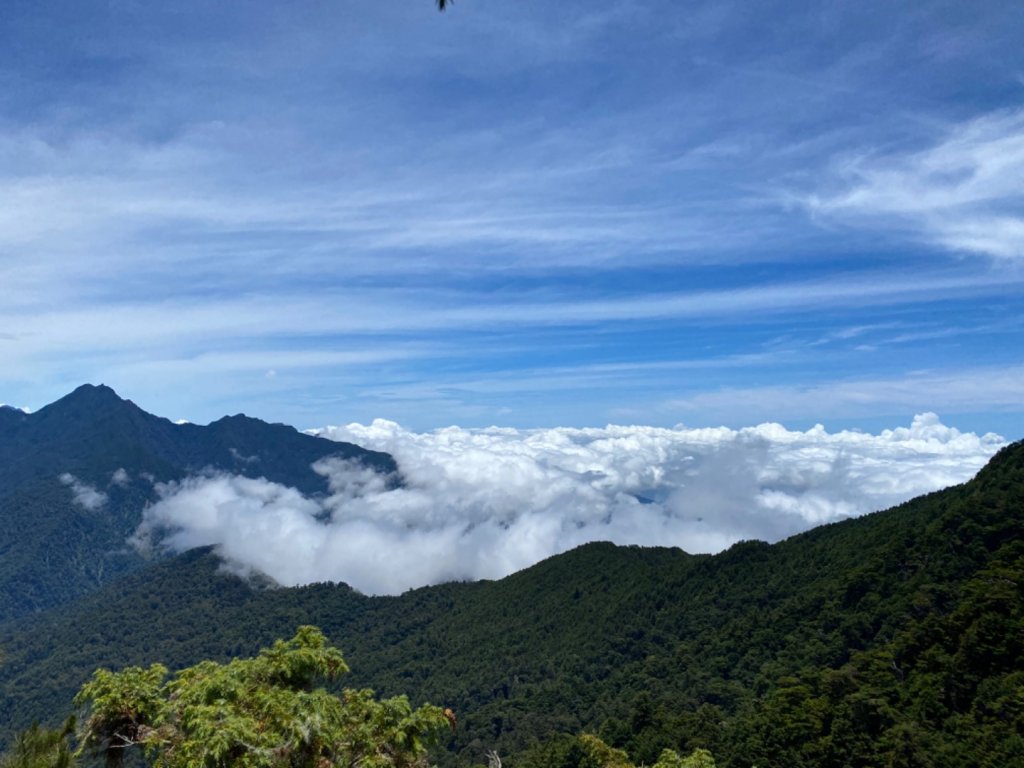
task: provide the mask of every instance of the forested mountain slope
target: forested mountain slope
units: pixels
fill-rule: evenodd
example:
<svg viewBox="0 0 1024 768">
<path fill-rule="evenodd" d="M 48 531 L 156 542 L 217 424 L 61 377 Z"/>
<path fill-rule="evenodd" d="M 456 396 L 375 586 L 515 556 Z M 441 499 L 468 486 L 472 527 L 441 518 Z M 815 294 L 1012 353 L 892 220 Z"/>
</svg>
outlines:
<svg viewBox="0 0 1024 768">
<path fill-rule="evenodd" d="M 179 424 L 148 414 L 107 387 L 84 385 L 60 400 L 30 415 L 12 408 L 0 408 L 0 620 L 64 603 L 146 563 L 125 541 L 140 523 L 143 505 L 155 498 L 154 482 L 168 482 L 202 470 L 220 470 L 248 476 L 259 476 L 313 493 L 327 491 L 326 481 L 310 465 L 328 455 L 356 459 L 387 474 L 395 470 L 394 461 L 388 455 L 299 433 L 291 427 L 266 423 L 240 415 L 224 418 L 207 426 Z"/>
<path fill-rule="evenodd" d="M 320 585 L 294 589 L 254 588 L 220 571 L 211 552 L 195 551 L 113 583 L 61 612 L 29 617 L 0 628 L 4 662 L 0 670 L 3 722 L 19 727 L 35 717 L 59 720 L 74 692 L 95 666 L 162 661 L 173 666 L 248 653 L 304 623 L 319 624 L 344 651 L 354 671 L 347 682 L 452 707 L 461 715 L 459 728 L 439 762 L 465 765 L 482 762 L 485 749 L 497 748 L 511 766 L 578 765 L 569 735 L 588 729 L 628 751 L 636 762 L 653 762 L 661 748 L 709 747 L 723 766 L 1003 766 L 1024 764 L 1024 443 L 1002 450 L 974 480 L 877 514 L 816 529 L 777 544 L 742 543 L 717 556 L 690 556 L 677 550 L 587 545 L 497 582 L 441 585 L 390 598 L 365 598 L 344 586 Z"/>
</svg>

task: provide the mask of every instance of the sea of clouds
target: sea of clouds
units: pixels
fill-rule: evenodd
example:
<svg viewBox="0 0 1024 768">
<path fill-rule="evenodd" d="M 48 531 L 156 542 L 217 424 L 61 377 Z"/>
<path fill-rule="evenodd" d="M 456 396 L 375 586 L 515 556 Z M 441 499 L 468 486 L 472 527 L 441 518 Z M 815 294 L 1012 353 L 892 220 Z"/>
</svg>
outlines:
<svg viewBox="0 0 1024 768">
<path fill-rule="evenodd" d="M 943 424 L 934 413 L 917 415 L 910 426 L 871 434 L 856 431 L 828 432 L 820 425 L 801 433 L 770 423 L 744 429 L 624 426 L 524 430 L 447 428 L 418 434 L 386 420 L 309 431 L 313 434 L 393 454 L 400 468 L 401 486 L 352 462 L 328 459 L 313 466 L 326 480 L 330 492 L 314 499 L 268 480 L 213 473 L 158 487 L 161 499 L 146 510 L 136 541 L 178 551 L 212 544 L 236 572 L 262 572 L 285 586 L 339 580 L 369 594 L 395 594 L 414 587 L 448 581 L 501 577 L 588 541 L 606 540 L 621 544 L 675 546 L 691 552 L 717 552 L 744 538 L 775 541 L 814 526 L 863 514 L 969 479 L 1006 442 L 999 435 L 964 433 Z"/>
</svg>

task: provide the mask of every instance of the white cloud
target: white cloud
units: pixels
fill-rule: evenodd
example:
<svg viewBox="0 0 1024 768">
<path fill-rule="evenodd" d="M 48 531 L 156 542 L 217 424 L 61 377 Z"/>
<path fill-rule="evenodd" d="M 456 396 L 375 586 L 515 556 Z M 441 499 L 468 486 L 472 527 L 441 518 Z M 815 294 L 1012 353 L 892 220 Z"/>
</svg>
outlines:
<svg viewBox="0 0 1024 768">
<path fill-rule="evenodd" d="M 108 499 L 107 495 L 88 484 L 81 481 L 70 473 L 64 473 L 59 476 L 60 482 L 71 489 L 74 502 L 89 511 L 97 511 L 105 505 Z"/>
<path fill-rule="evenodd" d="M 123 468 L 119 468 L 111 475 L 111 484 L 123 487 L 129 483 L 130 478 L 128 472 Z"/>
<path fill-rule="evenodd" d="M 249 464 L 259 463 L 260 459 L 258 455 L 245 456 L 234 447 L 230 447 L 229 451 L 231 455 L 238 463 Z"/>
<path fill-rule="evenodd" d="M 839 172 L 845 187 L 836 193 L 812 196 L 807 202 L 813 211 L 852 219 L 892 219 L 925 233 L 926 238 L 948 248 L 1007 259 L 1024 257 L 1024 139 L 1024 109 L 991 113 L 953 127 L 941 141 L 924 150 L 901 155 L 869 155 L 846 162 Z"/>
<path fill-rule="evenodd" d="M 330 496 L 316 500 L 269 481 L 218 474 L 159 487 L 163 499 L 148 509 L 137 538 L 144 541 L 163 536 L 161 544 L 175 551 L 213 544 L 235 569 L 261 571 L 286 586 L 327 580 L 344 581 L 367 593 L 397 593 L 412 587 L 458 579 L 497 578 L 588 541 L 609 540 L 622 544 L 678 546 L 692 552 L 715 552 L 742 538 L 775 540 L 822 523 L 862 514 L 968 479 L 1005 441 L 999 436 L 958 432 L 929 413 L 916 416 L 911 426 L 874 435 L 857 432 L 828 433 L 821 425 L 802 433 L 772 423 L 738 430 L 609 426 L 604 428 L 527 430 L 450 428 L 415 434 L 388 420 L 315 430 L 323 436 L 390 452 L 397 460 L 404 483 L 401 488 L 357 465 L 340 461 L 319 462 L 314 468 L 328 480 Z"/>
<path fill-rule="evenodd" d="M 292 337 L 298 345 L 308 345 L 325 334 L 424 334 L 428 332 L 479 330 L 509 330 L 648 321 L 755 318 L 834 309 L 923 304 L 949 298 L 1019 292 L 1024 274 L 958 274 L 885 270 L 866 275 L 838 275 L 825 279 L 753 284 L 721 289 L 626 294 L 602 299 L 559 298 L 543 300 L 485 300 L 473 293 L 441 290 L 376 289 L 359 292 L 338 291 L 325 298 L 281 291 L 277 296 L 200 299 L 152 303 L 140 302 L 56 311 L 50 305 L 31 312 L 0 311 L 0 327 L 10 328 L 16 337 L 4 348 L 9 360 L 27 369 L 56 350 L 75 356 L 116 360 L 121 370 L 130 369 L 133 356 L 145 356 L 147 377 L 172 373 L 211 376 L 236 371 L 265 371 L 269 362 L 278 371 L 325 366 L 368 366 L 451 353 L 450 345 L 418 341 L 362 346 L 346 351 L 260 349 L 256 351 L 194 354 L 180 341 L 191 332 L 222 343 L 253 343 L 270 338 Z"/>
<path fill-rule="evenodd" d="M 665 406 L 673 412 L 686 411 L 703 414 L 728 414 L 735 418 L 748 418 L 753 414 L 773 413 L 778 418 L 799 418 L 808 412 L 866 416 L 888 411 L 909 411 L 928 403 L 952 412 L 976 412 L 980 409 L 1014 412 L 1024 399 L 1024 365 L 1005 365 L 940 371 L 916 371 L 901 377 L 842 380 L 799 386 L 791 385 L 720 389 L 671 400 Z"/>
</svg>

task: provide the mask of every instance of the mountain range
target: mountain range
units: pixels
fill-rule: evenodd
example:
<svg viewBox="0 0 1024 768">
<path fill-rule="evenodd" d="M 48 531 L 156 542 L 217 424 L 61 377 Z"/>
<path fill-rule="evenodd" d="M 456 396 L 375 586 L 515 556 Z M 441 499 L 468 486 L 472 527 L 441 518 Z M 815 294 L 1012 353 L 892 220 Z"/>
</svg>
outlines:
<svg viewBox="0 0 1024 768">
<path fill-rule="evenodd" d="M 1024 766 L 1024 442 L 1005 447 L 974 480 L 875 514 L 818 528 L 775 544 L 743 542 L 716 556 L 688 554 L 677 549 L 588 544 L 501 580 L 428 586 L 394 597 L 367 597 L 340 583 L 284 588 L 226 573 L 213 550 L 201 549 L 153 561 L 126 545 L 158 483 L 209 470 L 261 476 L 314 495 L 328 491 L 312 463 L 337 454 L 397 478 L 392 458 L 236 415 L 200 428 L 148 415 L 107 388 L 86 386 L 35 414 L 0 409 L 0 557 L 3 579 L 0 633 L 0 718 L 9 733 L 37 719 L 54 724 L 70 711 L 73 694 L 96 667 L 161 662 L 173 667 L 248 654 L 304 624 L 318 624 L 344 652 L 353 671 L 345 683 L 453 707 L 460 725 L 433 757 L 442 766 L 478 765 L 493 748 L 512 766 L 582 766 L 576 734 L 590 731 L 649 765 L 662 749 L 710 748 L 721 766 Z"/>
<path fill-rule="evenodd" d="M 146 564 L 145 558 L 125 542 L 140 524 L 143 507 L 156 498 L 155 484 L 171 482 L 203 471 L 221 471 L 252 477 L 264 477 L 313 495 L 327 492 L 326 479 L 312 470 L 312 463 L 330 456 L 356 460 L 386 475 L 397 469 L 391 456 L 303 434 L 288 426 L 267 423 L 241 415 L 226 417 L 207 426 L 180 424 L 147 413 L 106 386 L 85 385 L 31 415 L 10 407 L 0 410 L 0 580 L 0 621 L 59 605 Z"/>
</svg>

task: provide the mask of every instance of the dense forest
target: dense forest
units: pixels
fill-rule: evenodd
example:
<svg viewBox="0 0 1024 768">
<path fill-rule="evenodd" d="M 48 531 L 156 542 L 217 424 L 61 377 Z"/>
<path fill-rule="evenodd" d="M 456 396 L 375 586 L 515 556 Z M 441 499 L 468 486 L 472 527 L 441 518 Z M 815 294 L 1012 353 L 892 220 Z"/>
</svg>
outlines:
<svg viewBox="0 0 1024 768">
<path fill-rule="evenodd" d="M 194 551 L 115 581 L 58 611 L 25 616 L 0 626 L 2 718 L 10 734 L 37 719 L 56 726 L 69 711 L 72 698 L 96 667 L 161 662 L 175 670 L 206 658 L 221 660 L 247 655 L 305 623 L 320 626 L 354 668 L 347 684 L 372 686 L 388 697 L 407 693 L 414 704 L 430 702 L 458 712 L 459 726 L 430 755 L 442 766 L 481 764 L 492 749 L 510 766 L 593 766 L 592 739 L 623 752 L 636 764 L 654 764 L 666 748 L 685 754 L 708 748 L 719 766 L 1004 766 L 1024 764 L 1024 443 L 1002 450 L 974 480 L 873 515 L 819 528 L 774 545 L 746 541 L 717 556 L 690 556 L 678 550 L 587 545 L 499 581 L 450 584 L 414 590 L 398 597 L 367 598 L 340 584 L 276 590 L 222 573 L 213 552 Z"/>
</svg>

